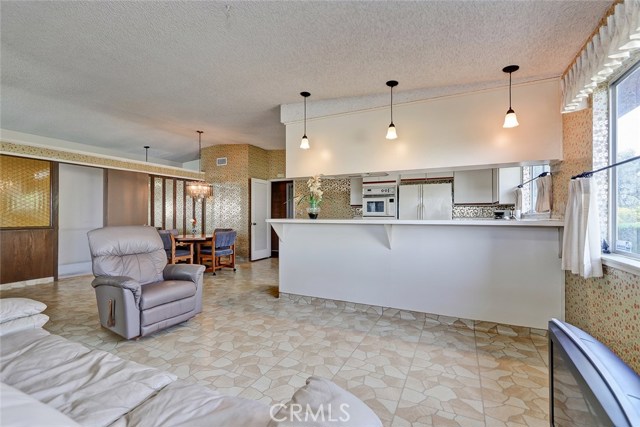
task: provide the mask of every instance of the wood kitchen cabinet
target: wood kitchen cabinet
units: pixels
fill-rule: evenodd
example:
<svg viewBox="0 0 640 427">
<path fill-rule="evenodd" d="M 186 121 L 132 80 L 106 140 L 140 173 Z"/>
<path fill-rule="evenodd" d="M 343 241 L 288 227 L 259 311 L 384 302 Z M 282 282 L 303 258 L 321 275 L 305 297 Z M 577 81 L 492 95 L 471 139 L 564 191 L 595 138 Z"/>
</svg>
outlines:
<svg viewBox="0 0 640 427">
<path fill-rule="evenodd" d="M 501 168 L 460 171 L 454 173 L 454 204 L 489 204 L 493 203 L 506 204 L 515 204 L 515 188 L 520 183 L 521 176 L 520 167 L 511 167 L 509 168 Z"/>
</svg>

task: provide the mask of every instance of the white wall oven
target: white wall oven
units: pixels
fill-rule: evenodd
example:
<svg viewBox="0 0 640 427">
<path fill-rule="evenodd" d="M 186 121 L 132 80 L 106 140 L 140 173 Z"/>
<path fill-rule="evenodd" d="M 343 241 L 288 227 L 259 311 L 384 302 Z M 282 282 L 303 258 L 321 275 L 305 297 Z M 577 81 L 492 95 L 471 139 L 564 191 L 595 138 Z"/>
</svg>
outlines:
<svg viewBox="0 0 640 427">
<path fill-rule="evenodd" d="M 397 218 L 397 187 L 394 185 L 365 185 L 363 187 L 363 218 L 383 218 L 392 219 Z"/>
</svg>

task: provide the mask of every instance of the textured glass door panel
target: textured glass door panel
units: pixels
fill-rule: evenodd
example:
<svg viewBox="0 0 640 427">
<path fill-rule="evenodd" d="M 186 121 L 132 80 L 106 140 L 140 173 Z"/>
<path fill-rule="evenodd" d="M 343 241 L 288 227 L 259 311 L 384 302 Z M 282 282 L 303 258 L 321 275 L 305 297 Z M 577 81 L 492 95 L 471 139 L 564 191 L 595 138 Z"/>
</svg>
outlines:
<svg viewBox="0 0 640 427">
<path fill-rule="evenodd" d="M 185 233 L 184 226 L 184 181 L 178 180 L 176 183 L 176 227 L 181 234 Z"/>
<path fill-rule="evenodd" d="M 37 227 L 51 227 L 51 170 L 50 162 L 38 160 L 6 156 L 0 156 L 0 227 L 6 228 Z"/>
<path fill-rule="evenodd" d="M 163 228 L 162 204 L 163 194 L 163 187 L 162 189 L 163 178 L 155 177 L 154 180 L 154 203 L 153 207 L 154 211 L 154 226 L 157 227 Z"/>
<path fill-rule="evenodd" d="M 172 179 L 165 179 L 165 229 L 174 229 L 174 198 L 173 194 L 174 180 Z"/>
</svg>

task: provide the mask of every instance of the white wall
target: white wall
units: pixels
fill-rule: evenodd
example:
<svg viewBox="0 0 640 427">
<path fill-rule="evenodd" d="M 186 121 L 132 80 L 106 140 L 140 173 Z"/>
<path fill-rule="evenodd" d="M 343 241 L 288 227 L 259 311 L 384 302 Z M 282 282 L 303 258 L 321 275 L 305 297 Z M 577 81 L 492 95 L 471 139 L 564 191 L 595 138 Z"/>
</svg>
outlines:
<svg viewBox="0 0 640 427">
<path fill-rule="evenodd" d="M 88 230 L 103 227 L 103 169 L 65 164 L 60 164 L 59 177 L 59 242 L 58 265 L 60 277 L 87 274 L 91 274 L 91 259 L 88 245 L 87 234 Z"/>
<path fill-rule="evenodd" d="M 389 108 L 375 109 L 314 119 L 307 122 L 307 132 L 312 148 L 308 150 L 298 149 L 303 131 L 303 122 L 286 123 L 286 169 L 288 178 L 310 176 L 316 174 L 335 175 L 356 173 L 444 168 L 464 168 L 537 162 L 562 158 L 562 136 L 559 80 L 553 79 L 513 87 L 513 105 L 521 126 L 505 130 L 502 125 L 508 105 L 508 87 L 404 104 L 394 106 L 394 120 L 399 136 L 395 141 L 385 140 L 386 130 L 390 120 Z"/>
</svg>

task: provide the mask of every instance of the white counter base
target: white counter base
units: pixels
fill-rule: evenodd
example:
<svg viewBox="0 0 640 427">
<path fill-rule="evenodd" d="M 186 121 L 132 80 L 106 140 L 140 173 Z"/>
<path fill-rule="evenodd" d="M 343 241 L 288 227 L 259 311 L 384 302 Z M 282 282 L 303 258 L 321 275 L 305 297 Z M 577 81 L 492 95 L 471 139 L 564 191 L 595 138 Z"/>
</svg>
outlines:
<svg viewBox="0 0 640 427">
<path fill-rule="evenodd" d="M 546 329 L 550 317 L 564 318 L 564 274 L 560 268 L 559 247 L 560 222 L 546 221 L 536 226 L 527 222 L 505 227 L 502 221 L 483 221 L 479 224 L 446 221 L 423 223 L 392 221 L 345 221 L 269 220 L 280 237 L 280 292 L 424 312 L 454 317 Z"/>
</svg>

